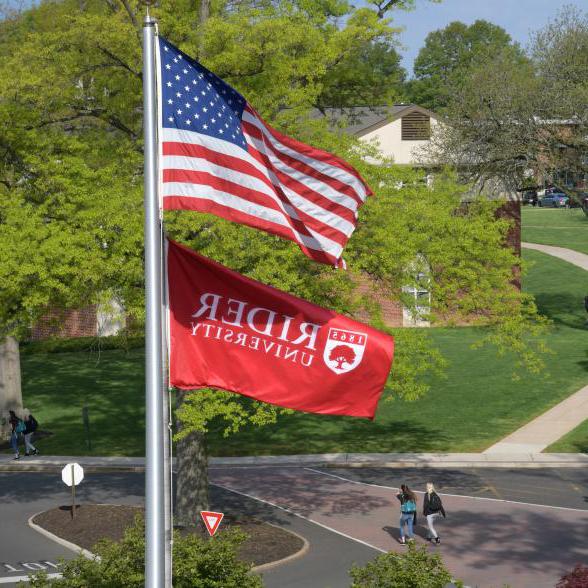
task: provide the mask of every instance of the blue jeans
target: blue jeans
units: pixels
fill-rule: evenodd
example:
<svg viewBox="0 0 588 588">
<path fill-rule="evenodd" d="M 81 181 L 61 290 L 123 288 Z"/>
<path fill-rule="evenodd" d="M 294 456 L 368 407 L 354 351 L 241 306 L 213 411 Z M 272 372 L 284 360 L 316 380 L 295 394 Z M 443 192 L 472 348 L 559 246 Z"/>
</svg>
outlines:
<svg viewBox="0 0 588 588">
<path fill-rule="evenodd" d="M 18 441 L 18 434 L 14 432 L 11 435 L 10 443 L 13 450 L 15 454 L 19 454 Z"/>
<path fill-rule="evenodd" d="M 408 527 L 408 538 L 410 539 L 414 537 L 413 531 L 413 527 L 414 513 L 402 513 L 400 517 L 400 522 L 399 526 L 400 530 L 400 536 L 402 540 L 405 537 L 404 530 L 405 523 Z"/>
</svg>

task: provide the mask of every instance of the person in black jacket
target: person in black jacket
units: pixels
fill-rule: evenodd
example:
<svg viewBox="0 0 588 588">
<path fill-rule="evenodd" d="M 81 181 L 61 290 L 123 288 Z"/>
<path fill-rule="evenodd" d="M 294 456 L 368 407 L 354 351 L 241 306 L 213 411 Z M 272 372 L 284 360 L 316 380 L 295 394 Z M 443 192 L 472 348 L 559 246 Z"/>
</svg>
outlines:
<svg viewBox="0 0 588 588">
<path fill-rule="evenodd" d="M 25 428 L 24 432 L 25 450 L 25 456 L 34 455 L 38 454 L 38 452 L 34 445 L 32 444 L 31 439 L 35 431 L 37 430 L 38 424 L 36 420 L 33 416 L 28 409 L 24 409 L 23 413 L 25 418 L 24 419 Z"/>
<path fill-rule="evenodd" d="M 428 529 L 427 539 L 438 544 L 440 543 L 440 539 L 434 527 L 434 520 L 442 516 L 445 518 L 446 514 L 440 498 L 436 492 L 433 483 L 428 482 L 426 485 L 427 490 L 424 496 L 423 515 L 426 517 Z"/>
</svg>

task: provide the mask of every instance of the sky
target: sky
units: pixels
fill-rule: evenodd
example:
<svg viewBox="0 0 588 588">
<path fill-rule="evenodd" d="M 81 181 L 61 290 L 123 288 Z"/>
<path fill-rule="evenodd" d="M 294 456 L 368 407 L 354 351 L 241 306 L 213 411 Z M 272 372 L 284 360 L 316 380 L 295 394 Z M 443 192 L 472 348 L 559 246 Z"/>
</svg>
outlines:
<svg viewBox="0 0 588 588">
<path fill-rule="evenodd" d="M 439 4 L 423 0 L 416 0 L 416 7 L 412 12 L 392 11 L 393 26 L 401 26 L 405 28 L 399 38 L 405 49 L 400 49 L 403 59 L 403 65 L 412 76 L 412 65 L 429 32 L 442 28 L 451 22 L 458 20 L 470 25 L 477 19 L 487 20 L 502 27 L 517 41 L 524 47 L 529 43 L 530 32 L 541 28 L 566 4 L 575 6 L 584 11 L 588 10 L 588 2 L 584 0 L 444 0 Z"/>
</svg>

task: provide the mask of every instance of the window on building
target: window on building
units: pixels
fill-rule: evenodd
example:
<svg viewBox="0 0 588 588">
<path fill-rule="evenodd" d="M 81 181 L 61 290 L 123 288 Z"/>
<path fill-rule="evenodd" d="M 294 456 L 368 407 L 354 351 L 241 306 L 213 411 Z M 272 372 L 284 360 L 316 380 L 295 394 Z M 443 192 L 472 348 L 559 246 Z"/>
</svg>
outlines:
<svg viewBox="0 0 588 588">
<path fill-rule="evenodd" d="M 431 136 L 431 130 L 430 117 L 419 112 L 412 112 L 401 118 L 401 137 L 403 141 L 425 140 L 429 140 Z"/>
</svg>

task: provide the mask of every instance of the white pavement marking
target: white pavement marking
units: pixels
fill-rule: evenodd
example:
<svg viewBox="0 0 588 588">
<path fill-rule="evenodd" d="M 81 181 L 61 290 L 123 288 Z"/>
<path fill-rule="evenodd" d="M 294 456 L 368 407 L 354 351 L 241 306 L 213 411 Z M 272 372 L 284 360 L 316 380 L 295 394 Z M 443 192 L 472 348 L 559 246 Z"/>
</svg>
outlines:
<svg viewBox="0 0 588 588">
<path fill-rule="evenodd" d="M 581 509 L 566 507 L 547 505 L 502 499 L 456 494 L 452 494 L 443 492 L 439 492 L 440 495 L 453 497 L 495 502 L 515 504 L 527 506 L 531 506 L 557 510 L 571 511 L 586 513 L 588 509 Z M 394 490 L 398 490 L 398 487 L 394 487 L 358 481 L 307 467 L 304 469 L 315 473 L 339 479 L 346 482 L 386 489 Z M 412 490 L 417 493 L 424 494 L 424 491 Z"/>
<path fill-rule="evenodd" d="M 29 576 L 14 576 L 12 577 L 0 577 L 0 584 L 14 583 L 19 582 L 29 582 Z M 62 575 L 59 573 L 50 573 L 46 575 L 50 579 L 56 579 L 61 578 Z"/>
<path fill-rule="evenodd" d="M 561 247 L 524 242 L 520 243 L 523 248 L 536 250 L 561 259 L 588 271 L 588 255 L 574 250 Z"/>
<path fill-rule="evenodd" d="M 579 425 L 588 418 L 588 385 L 587 385 L 525 425 L 485 450 L 482 454 L 506 454 L 520 452 L 539 453 Z"/>
<path fill-rule="evenodd" d="M 297 512 L 269 501 L 234 489 L 217 483 L 211 483 L 211 485 L 219 487 L 226 490 L 269 505 L 275 508 L 282 510 L 334 533 L 373 549 L 382 553 L 386 553 L 388 552 L 371 544 L 356 538 L 316 521 L 305 516 Z"/>
</svg>

